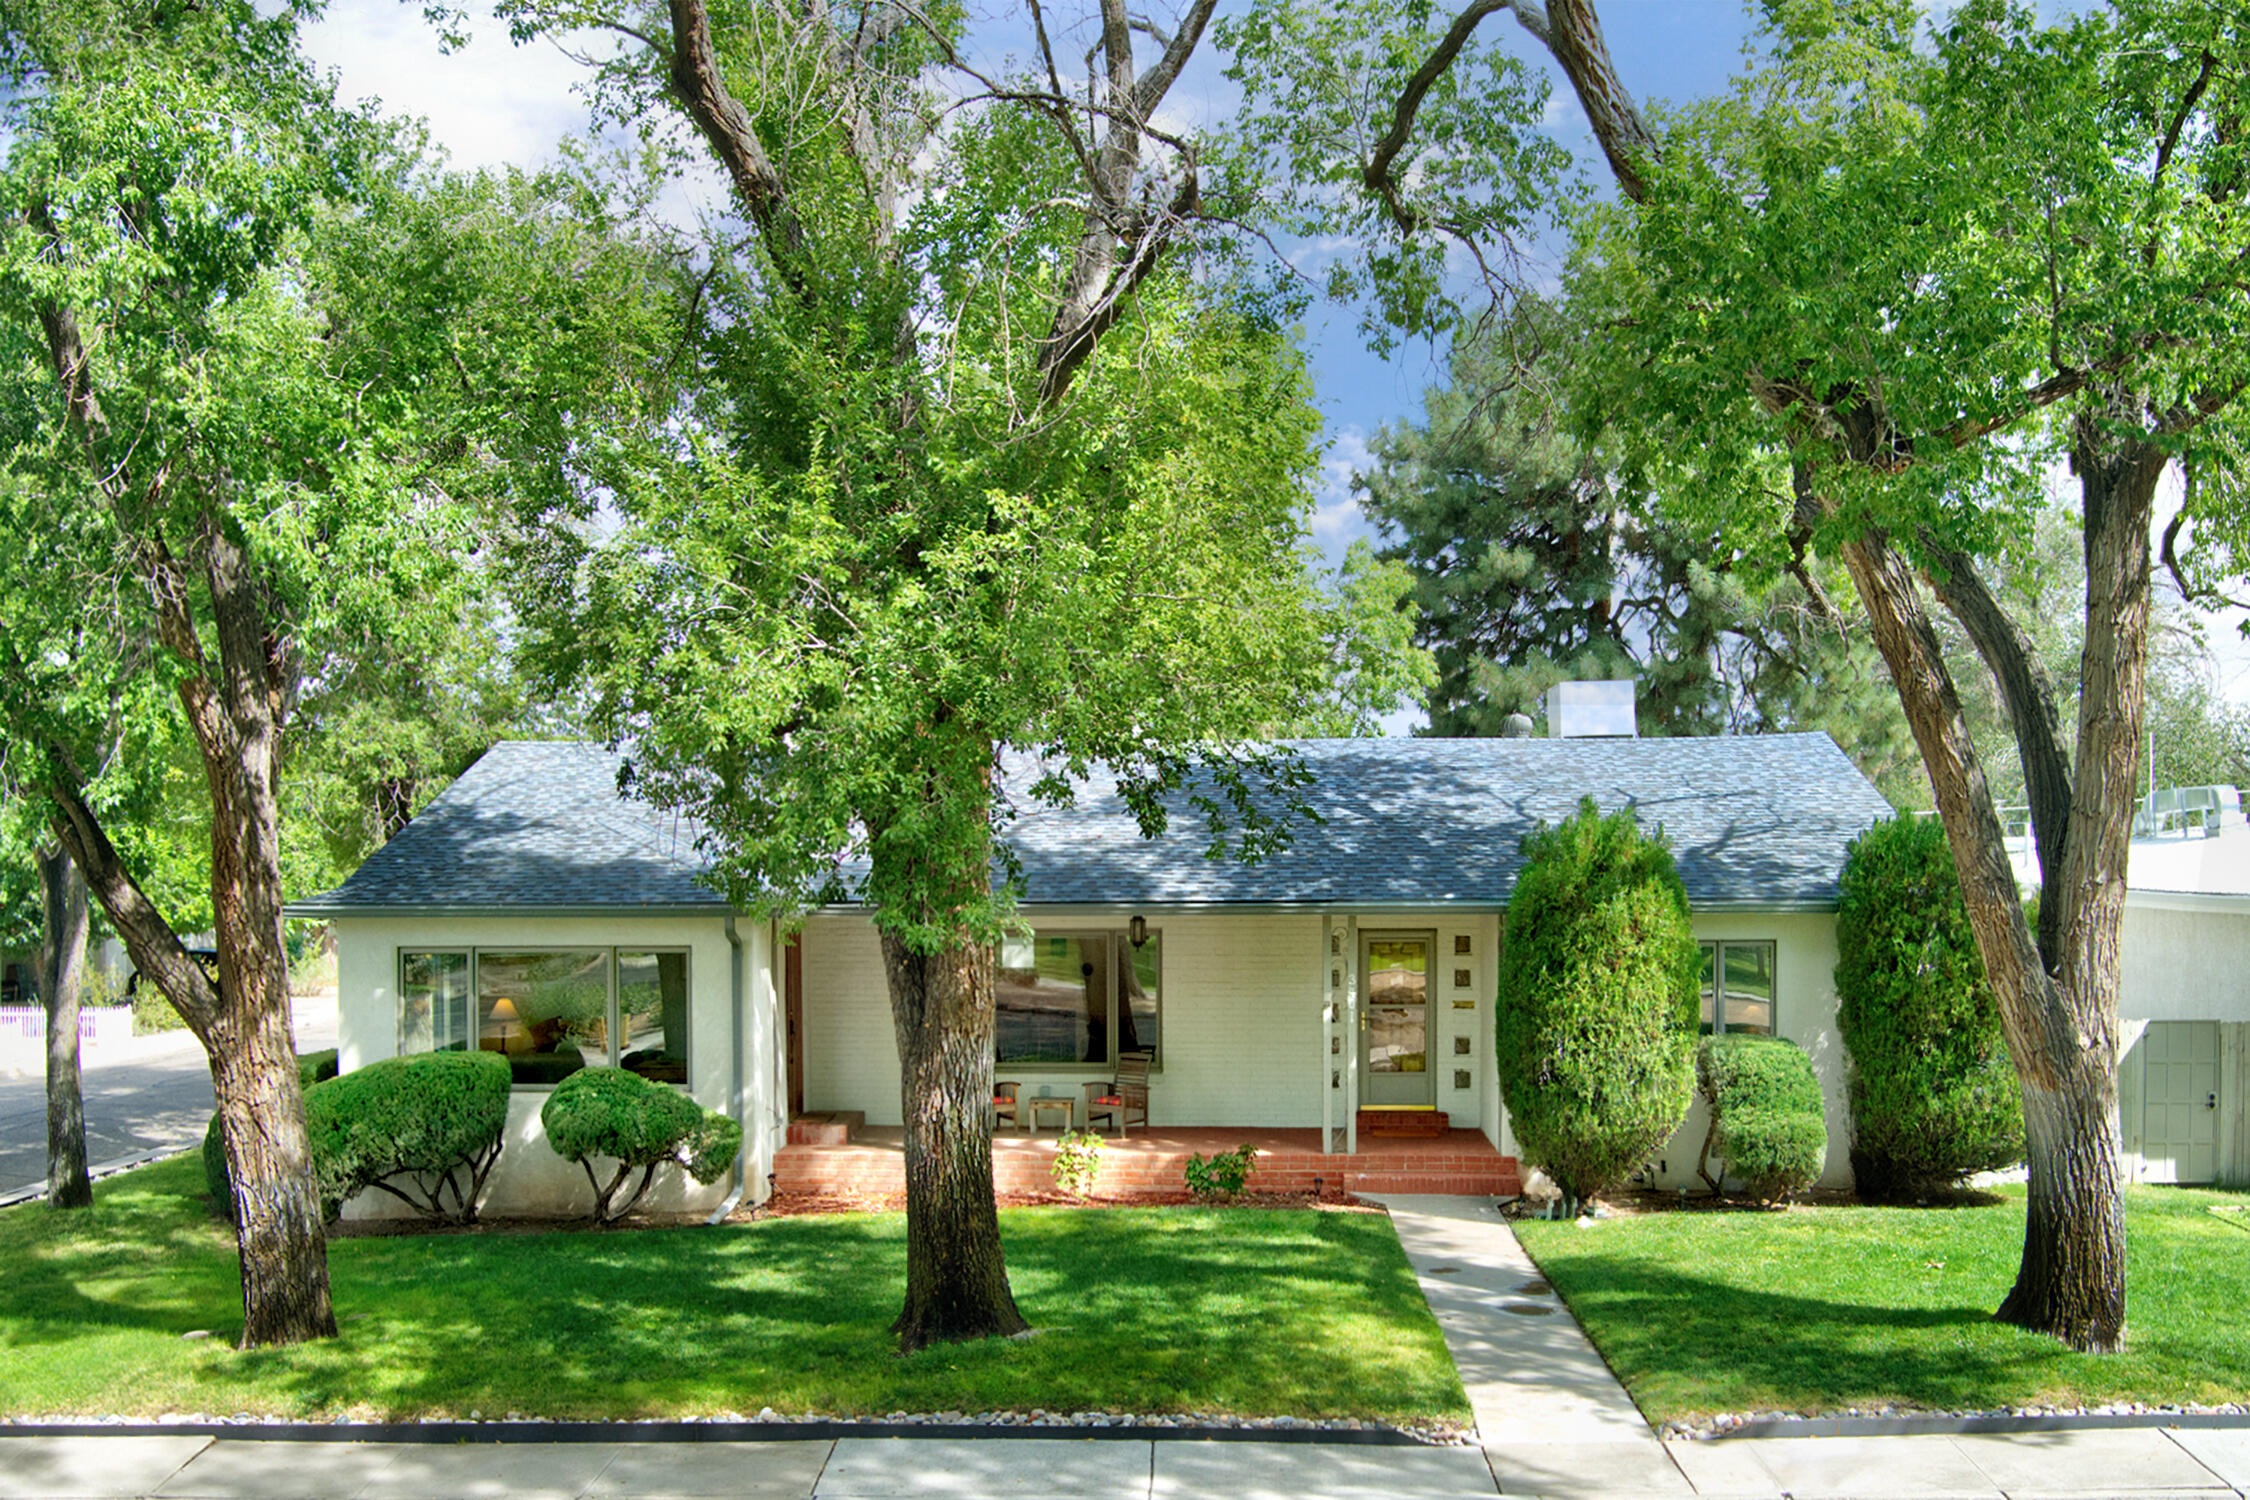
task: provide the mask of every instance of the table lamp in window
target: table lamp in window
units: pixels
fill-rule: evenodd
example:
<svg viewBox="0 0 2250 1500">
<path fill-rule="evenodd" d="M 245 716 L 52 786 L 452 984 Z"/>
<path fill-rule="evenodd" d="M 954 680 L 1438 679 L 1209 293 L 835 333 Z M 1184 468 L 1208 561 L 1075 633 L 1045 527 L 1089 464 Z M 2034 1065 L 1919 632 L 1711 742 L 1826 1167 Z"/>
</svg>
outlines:
<svg viewBox="0 0 2250 1500">
<path fill-rule="evenodd" d="M 521 1049 L 515 1043 L 529 1040 L 522 1032 L 520 1015 L 510 998 L 502 997 L 495 1001 L 488 1015 L 488 1022 L 498 1024 L 497 1045 L 491 1049 L 505 1053 Z"/>
</svg>

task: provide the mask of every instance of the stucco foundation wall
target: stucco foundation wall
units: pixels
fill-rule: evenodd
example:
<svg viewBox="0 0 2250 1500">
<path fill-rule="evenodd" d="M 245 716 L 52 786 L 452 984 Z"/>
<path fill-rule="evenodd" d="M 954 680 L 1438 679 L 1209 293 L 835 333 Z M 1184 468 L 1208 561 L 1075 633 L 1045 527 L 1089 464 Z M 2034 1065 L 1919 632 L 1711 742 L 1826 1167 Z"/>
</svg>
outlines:
<svg viewBox="0 0 2250 1500">
<path fill-rule="evenodd" d="M 2170 906 L 2160 893 L 2135 893 L 2126 900 L 2120 934 L 2119 1015 L 2127 1020 L 2187 1020 L 2250 1021 L 2250 901 L 2241 902 L 2242 910 L 2216 906 Z"/>
<path fill-rule="evenodd" d="M 1152 1125 L 1229 1125 L 1307 1128 L 1322 1124 L 1322 1008 L 1327 993 L 1323 914 L 1316 913 L 1146 914 L 1163 941 L 1162 1066 L 1151 1085 Z M 870 1125 L 901 1124 L 898 1059 L 878 940 L 865 918 L 839 915 L 808 918 L 802 932 L 805 1050 L 805 1104 L 808 1111 L 863 1110 Z M 1491 1060 L 1491 1007 L 1499 919 L 1490 913 L 1358 913 L 1358 930 L 1436 931 L 1432 995 L 1435 1011 L 1434 1099 L 1462 1127 L 1481 1129 L 1497 1143 L 1502 1127 Z M 1108 1068 L 1058 1069 L 1002 1065 L 1000 1075 L 1018 1081 L 1026 1098 L 1044 1093 L 1084 1100 L 1084 1083 L 1110 1076 Z M 1038 910 L 1027 914 L 1040 929 L 1123 929 L 1131 913 Z M 1455 954 L 1455 935 L 1469 938 L 1471 953 Z M 1469 984 L 1456 987 L 1455 969 L 1467 969 Z M 1337 913 L 1333 931 L 1343 934 L 1345 913 Z"/>
<path fill-rule="evenodd" d="M 1807 1051 L 1823 1089 L 1828 1149 L 1820 1187 L 1850 1189 L 1848 1101 L 1846 1090 L 1845 1052 L 1836 1019 L 1837 1007 L 1833 976 L 1837 959 L 1834 916 L 1829 914 L 1727 914 L 1696 915 L 1692 927 L 1697 940 L 1772 940 L 1776 945 L 1776 1001 L 1778 1033 Z M 1683 1126 L 1657 1154 L 1661 1167 L 1653 1176 L 1658 1187 L 1704 1190 L 1695 1165 L 1708 1124 L 1708 1110 L 1698 1096 Z"/>
<path fill-rule="evenodd" d="M 689 953 L 689 1089 L 705 1107 L 727 1110 L 733 1094 L 732 951 L 718 917 L 509 917 L 497 914 L 472 917 L 338 917 L 334 922 L 338 960 L 339 1068 L 346 1071 L 397 1054 L 400 950 L 596 947 L 685 948 Z M 568 1216 L 588 1213 L 593 1197 L 581 1169 L 548 1149 L 537 1117 L 550 1090 L 519 1086 L 511 1098 L 507 1140 L 489 1181 L 483 1212 L 498 1216 Z M 657 1187 L 645 1202 L 659 1211 L 704 1211 L 724 1200 L 731 1184 L 664 1183 Z M 760 1070 L 755 1057 L 745 1057 L 745 1103 L 753 1123 L 771 1118 L 770 1063 Z M 382 1216 L 407 1211 L 383 1194 L 370 1192 L 346 1207 L 347 1217 Z M 752 1197 L 761 1196 L 773 1146 L 750 1130 L 752 1161 L 766 1164 L 752 1173 Z M 764 1030 L 772 1031 L 770 981 L 766 987 Z M 747 945 L 763 930 L 744 922 L 739 929 Z M 759 972 L 746 951 L 745 978 Z"/>
</svg>

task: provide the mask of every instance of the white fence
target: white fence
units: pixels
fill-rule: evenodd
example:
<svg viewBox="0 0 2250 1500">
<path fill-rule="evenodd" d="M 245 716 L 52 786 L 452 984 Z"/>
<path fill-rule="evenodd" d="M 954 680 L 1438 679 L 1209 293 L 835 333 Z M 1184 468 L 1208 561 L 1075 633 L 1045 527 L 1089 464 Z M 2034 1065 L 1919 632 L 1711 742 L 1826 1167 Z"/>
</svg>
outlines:
<svg viewBox="0 0 2250 1500">
<path fill-rule="evenodd" d="M 43 1067 L 46 1035 L 44 1010 L 40 1007 L 0 1006 L 0 1065 Z M 133 1009 L 128 1005 L 81 1008 L 79 1019 L 80 1044 L 85 1050 L 112 1047 L 132 1036 Z"/>
</svg>

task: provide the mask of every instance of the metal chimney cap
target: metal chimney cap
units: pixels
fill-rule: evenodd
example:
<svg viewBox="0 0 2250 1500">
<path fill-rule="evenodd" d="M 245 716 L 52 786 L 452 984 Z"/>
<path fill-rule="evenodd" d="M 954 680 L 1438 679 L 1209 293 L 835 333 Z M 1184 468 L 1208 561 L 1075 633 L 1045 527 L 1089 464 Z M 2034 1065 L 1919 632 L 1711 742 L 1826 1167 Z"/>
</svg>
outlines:
<svg viewBox="0 0 2250 1500">
<path fill-rule="evenodd" d="M 1519 711 L 1508 714 L 1502 721 L 1501 736 L 1507 738 L 1528 738 L 1534 736 L 1534 720 L 1527 714 Z"/>
</svg>

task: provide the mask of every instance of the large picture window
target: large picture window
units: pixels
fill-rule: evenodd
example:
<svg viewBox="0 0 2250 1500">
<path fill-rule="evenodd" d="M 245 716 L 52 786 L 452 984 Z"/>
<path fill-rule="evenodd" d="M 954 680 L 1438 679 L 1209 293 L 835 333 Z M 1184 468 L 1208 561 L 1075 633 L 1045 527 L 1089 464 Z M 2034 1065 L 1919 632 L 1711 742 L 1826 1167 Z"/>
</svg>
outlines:
<svg viewBox="0 0 2250 1500">
<path fill-rule="evenodd" d="M 678 951 L 578 948 L 574 949 L 400 951 L 399 1053 L 476 1048 L 505 1056 L 517 1085 L 549 1085 L 588 1065 L 616 1065 L 661 1082 L 687 1082 L 688 954 Z"/>
<path fill-rule="evenodd" d="M 1700 1030 L 1703 1034 L 1728 1033 L 1775 1035 L 1776 945 L 1769 941 L 1757 942 L 1717 942 L 1701 944 L 1702 965 Z"/>
<path fill-rule="evenodd" d="M 1160 1062 L 1161 990 L 1161 934 L 1153 931 L 1137 949 L 1122 932 L 1042 932 L 1029 937 L 1011 937 L 1001 943 L 996 980 L 996 1062 L 1012 1066 L 1109 1066 L 1120 1052 L 1144 1051 Z"/>
</svg>

